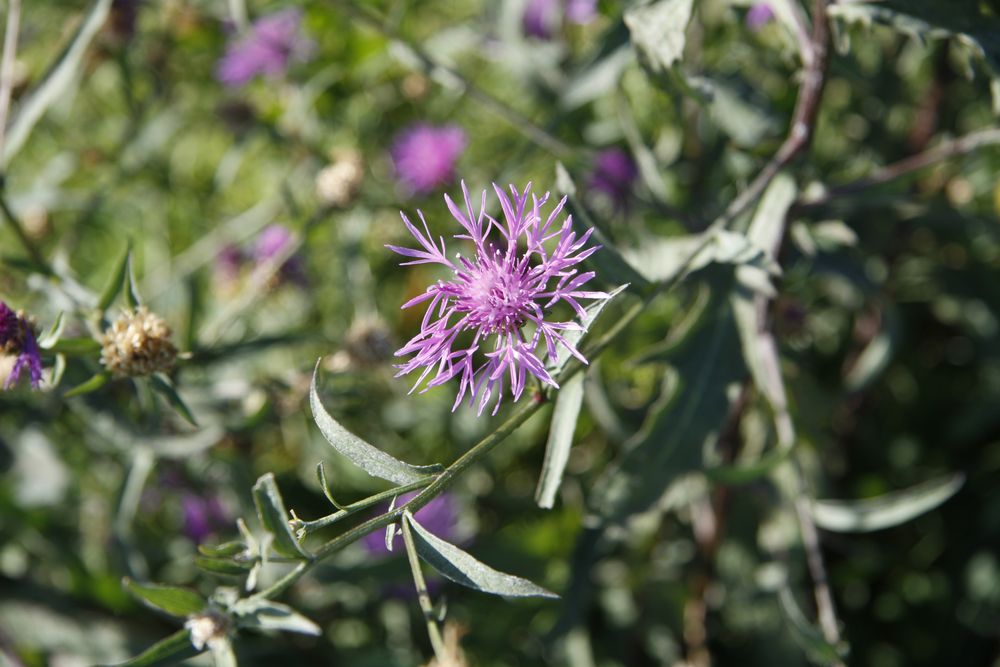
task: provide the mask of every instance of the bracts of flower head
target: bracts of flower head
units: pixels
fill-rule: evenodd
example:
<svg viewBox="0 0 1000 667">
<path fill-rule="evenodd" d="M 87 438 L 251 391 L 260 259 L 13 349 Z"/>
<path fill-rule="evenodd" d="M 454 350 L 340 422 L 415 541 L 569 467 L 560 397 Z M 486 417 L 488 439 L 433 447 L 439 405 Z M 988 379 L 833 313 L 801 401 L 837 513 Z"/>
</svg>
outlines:
<svg viewBox="0 0 1000 667">
<path fill-rule="evenodd" d="M 125 310 L 102 335 L 101 364 L 116 377 L 148 376 L 156 372 L 168 371 L 172 368 L 178 352 L 170 340 L 171 330 L 164 320 L 143 305 L 134 310 Z"/>
<path fill-rule="evenodd" d="M 40 352 L 32 325 L 23 312 L 15 312 L 0 300 L 0 357 L 13 358 L 13 364 L 2 385 L 3 390 L 9 389 L 17 384 L 25 370 L 27 370 L 32 388 L 39 389 L 42 375 L 42 365 Z"/>
<path fill-rule="evenodd" d="M 434 373 L 425 388 L 441 385 L 456 377 L 460 382 L 454 410 L 467 395 L 480 414 L 493 395 L 496 399 L 493 415 L 498 411 L 507 377 L 514 402 L 523 394 L 529 374 L 548 386 L 558 387 L 545 366 L 545 361 L 555 359 L 560 346 L 583 363 L 587 361 L 563 333 L 583 329 L 574 321 L 551 321 L 552 309 L 562 301 L 582 318 L 586 315 L 580 299 L 607 299 L 607 293 L 580 289 L 596 275 L 592 271 L 582 272 L 576 267 L 601 247 L 587 245 L 593 229 L 577 236 L 570 215 L 559 221 L 566 199 L 562 199 L 543 217 L 550 193 L 534 196 L 529 183 L 521 193 L 512 185 L 509 196 L 498 185 L 493 186 L 502 211 L 501 221 L 486 213 L 487 193 L 484 189 L 477 213 L 463 181 L 464 211 L 446 194 L 445 202 L 464 232 L 453 237 L 471 242 L 474 251 L 468 258 L 460 253 L 449 259 L 441 236 L 436 244 L 420 211 L 423 233 L 402 213 L 403 224 L 418 242 L 418 249 L 388 245 L 389 249 L 410 259 L 401 265 L 439 264 L 451 271 L 451 280 L 440 280 L 401 307 L 408 308 L 429 301 L 419 333 L 395 353 L 399 356 L 414 355 L 398 367 L 397 377 L 421 370 L 414 389 Z"/>
</svg>

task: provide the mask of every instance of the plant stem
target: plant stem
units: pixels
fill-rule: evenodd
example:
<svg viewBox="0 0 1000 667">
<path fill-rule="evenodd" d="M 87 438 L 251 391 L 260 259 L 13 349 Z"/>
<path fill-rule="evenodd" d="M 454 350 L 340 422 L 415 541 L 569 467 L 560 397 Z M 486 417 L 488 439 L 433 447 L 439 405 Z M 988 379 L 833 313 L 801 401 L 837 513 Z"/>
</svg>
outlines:
<svg viewBox="0 0 1000 667">
<path fill-rule="evenodd" d="M 0 156 L 2 156 L 5 146 L 7 123 L 14 81 L 21 4 L 20 0 L 9 0 L 2 57 L 0 61 Z"/>
<path fill-rule="evenodd" d="M 420 564 L 407 514 L 401 522 L 402 531 L 408 559 L 417 593 L 420 606 L 424 616 L 430 641 L 438 663 L 443 666 L 447 664 L 447 654 L 437 620 L 434 615 L 434 610 Z"/>
<path fill-rule="evenodd" d="M 356 512 L 401 494 L 428 486 L 436 477 L 432 475 L 422 479 L 384 491 L 343 507 L 336 512 L 312 521 L 304 521 L 296 525 L 295 529 L 301 532 L 302 537 L 328 526 Z"/>
<path fill-rule="evenodd" d="M 0 211 L 24 248 L 28 253 L 32 262 L 37 270 L 49 276 L 54 275 L 54 272 L 25 231 L 22 224 L 10 207 L 5 197 L 2 192 L 3 184 L 0 180 Z"/>
</svg>

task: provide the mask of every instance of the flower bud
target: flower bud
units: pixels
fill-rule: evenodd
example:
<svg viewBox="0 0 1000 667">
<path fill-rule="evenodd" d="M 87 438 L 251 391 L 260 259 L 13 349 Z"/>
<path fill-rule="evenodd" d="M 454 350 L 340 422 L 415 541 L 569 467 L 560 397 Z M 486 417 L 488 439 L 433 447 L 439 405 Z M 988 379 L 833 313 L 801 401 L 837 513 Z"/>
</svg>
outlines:
<svg viewBox="0 0 1000 667">
<path fill-rule="evenodd" d="M 117 377 L 147 376 L 157 372 L 171 370 L 178 352 L 170 340 L 171 330 L 164 320 L 144 306 L 139 306 L 136 310 L 125 310 L 103 334 L 102 341 L 101 363 Z"/>
</svg>

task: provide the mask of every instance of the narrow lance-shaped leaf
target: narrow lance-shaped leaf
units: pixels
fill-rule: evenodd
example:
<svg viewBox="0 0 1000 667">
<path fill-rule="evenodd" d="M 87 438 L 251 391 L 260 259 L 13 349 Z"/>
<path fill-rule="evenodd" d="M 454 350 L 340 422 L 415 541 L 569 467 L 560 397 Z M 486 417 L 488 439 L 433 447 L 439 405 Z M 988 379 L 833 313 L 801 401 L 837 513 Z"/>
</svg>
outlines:
<svg viewBox="0 0 1000 667">
<path fill-rule="evenodd" d="M 206 602 L 200 595 L 191 590 L 177 587 L 154 584 L 141 584 L 125 577 L 123 584 L 133 595 L 144 603 L 170 615 L 182 618 L 200 611 L 205 607 Z"/>
<path fill-rule="evenodd" d="M 311 556 L 293 535 L 289 522 L 289 515 L 286 510 L 275 480 L 273 473 L 267 473 L 259 478 L 253 488 L 253 496 L 260 520 L 267 531 L 273 535 L 273 547 L 276 552 L 283 556 L 295 558 L 310 558 Z"/>
<path fill-rule="evenodd" d="M 781 609 L 796 641 L 807 653 L 813 661 L 822 664 L 832 664 L 840 662 L 840 657 L 846 653 L 846 647 L 836 647 L 827 642 L 819 628 L 812 624 L 800 608 L 791 589 L 785 584 L 778 592 Z"/>
<path fill-rule="evenodd" d="M 320 401 L 317 390 L 317 379 L 320 361 L 318 359 L 314 372 L 310 389 L 310 404 L 315 421 L 324 437 L 336 450 L 370 475 L 399 484 L 407 484 L 441 471 L 440 465 L 422 466 L 414 466 L 395 458 L 363 440 L 346 429 L 329 414 Z"/>
<path fill-rule="evenodd" d="M 43 349 L 50 349 L 60 340 L 65 324 L 64 312 L 60 312 L 51 328 L 37 339 L 38 346 Z"/>
<path fill-rule="evenodd" d="M 555 594 L 523 578 L 497 571 L 482 563 L 463 550 L 435 536 L 420 525 L 409 511 L 404 511 L 403 519 L 412 528 L 418 555 L 443 576 L 457 583 L 483 592 L 510 597 L 535 597 L 558 598 Z"/>
<path fill-rule="evenodd" d="M 182 629 L 148 648 L 140 654 L 124 662 L 117 664 L 113 667 L 158 667 L 162 665 L 173 665 L 200 654 L 202 650 L 194 648 L 190 640 L 189 633 L 186 629 Z"/>
<path fill-rule="evenodd" d="M 149 377 L 151 384 L 154 390 L 163 395 L 171 406 L 187 421 L 194 426 L 199 426 L 193 414 L 181 397 L 170 379 L 165 375 L 161 373 L 157 373 Z"/>
<path fill-rule="evenodd" d="M 321 628 L 313 622 L 287 605 L 264 599 L 246 598 L 240 600 L 232 606 L 232 611 L 237 617 L 238 626 L 266 630 L 276 630 L 316 636 L 321 634 Z"/>
<path fill-rule="evenodd" d="M 560 486 L 573 442 L 573 437 L 583 400 L 585 374 L 581 372 L 576 374 L 563 384 L 556 398 L 541 474 L 535 496 L 537 502 L 540 507 L 548 509 L 553 507 L 556 494 Z"/>
<path fill-rule="evenodd" d="M 127 244 L 116 262 L 110 277 L 100 295 L 97 306 L 98 310 L 103 313 L 109 308 L 123 287 L 131 250 L 131 244 Z"/>
<path fill-rule="evenodd" d="M 608 298 L 596 300 L 590 303 L 584 308 L 585 316 L 578 320 L 583 330 L 567 331 L 562 335 L 568 343 L 578 348 L 582 340 L 587 336 L 591 327 L 609 303 L 630 285 L 624 284 L 608 293 Z M 550 373 L 556 375 L 562 371 L 572 355 L 568 351 L 565 346 L 559 346 L 555 360 L 550 369 Z"/>
<path fill-rule="evenodd" d="M 893 492 L 872 498 L 854 501 L 826 500 L 815 500 L 812 504 L 812 514 L 817 525 L 826 530 L 838 532 L 870 532 L 900 525 L 936 508 L 956 494 L 964 483 L 965 476 L 959 473 L 923 483 L 901 491 Z"/>
<path fill-rule="evenodd" d="M 71 389 L 64 394 L 64 398 L 69 398 L 82 395 L 96 391 L 103 387 L 110 379 L 110 374 L 106 372 L 100 372 L 84 382 Z"/>
</svg>

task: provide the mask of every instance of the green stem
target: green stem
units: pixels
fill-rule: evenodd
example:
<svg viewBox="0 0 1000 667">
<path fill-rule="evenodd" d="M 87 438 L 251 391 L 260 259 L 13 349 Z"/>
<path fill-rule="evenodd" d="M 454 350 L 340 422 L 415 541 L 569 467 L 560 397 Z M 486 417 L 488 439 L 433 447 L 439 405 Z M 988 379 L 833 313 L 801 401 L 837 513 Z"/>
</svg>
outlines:
<svg viewBox="0 0 1000 667">
<path fill-rule="evenodd" d="M 420 564 L 409 521 L 404 518 L 401 524 L 407 555 L 419 601 L 425 620 L 429 638 L 438 663 L 442 665 L 448 664 L 447 655 L 438 622 L 435 617 L 433 607 Z"/>
<path fill-rule="evenodd" d="M 428 486 L 434 480 L 436 476 L 429 476 L 416 481 L 384 491 L 343 507 L 339 511 L 312 521 L 302 521 L 296 524 L 294 529 L 304 536 L 335 523 L 340 520 L 356 512 L 392 498 L 401 494 Z"/>
<path fill-rule="evenodd" d="M 0 210 L 22 245 L 28 253 L 32 262 L 39 271 L 47 275 L 54 275 L 53 271 L 37 248 L 28 236 L 24 229 L 22 224 L 10 207 L 4 195 L 0 193 Z"/>
</svg>

